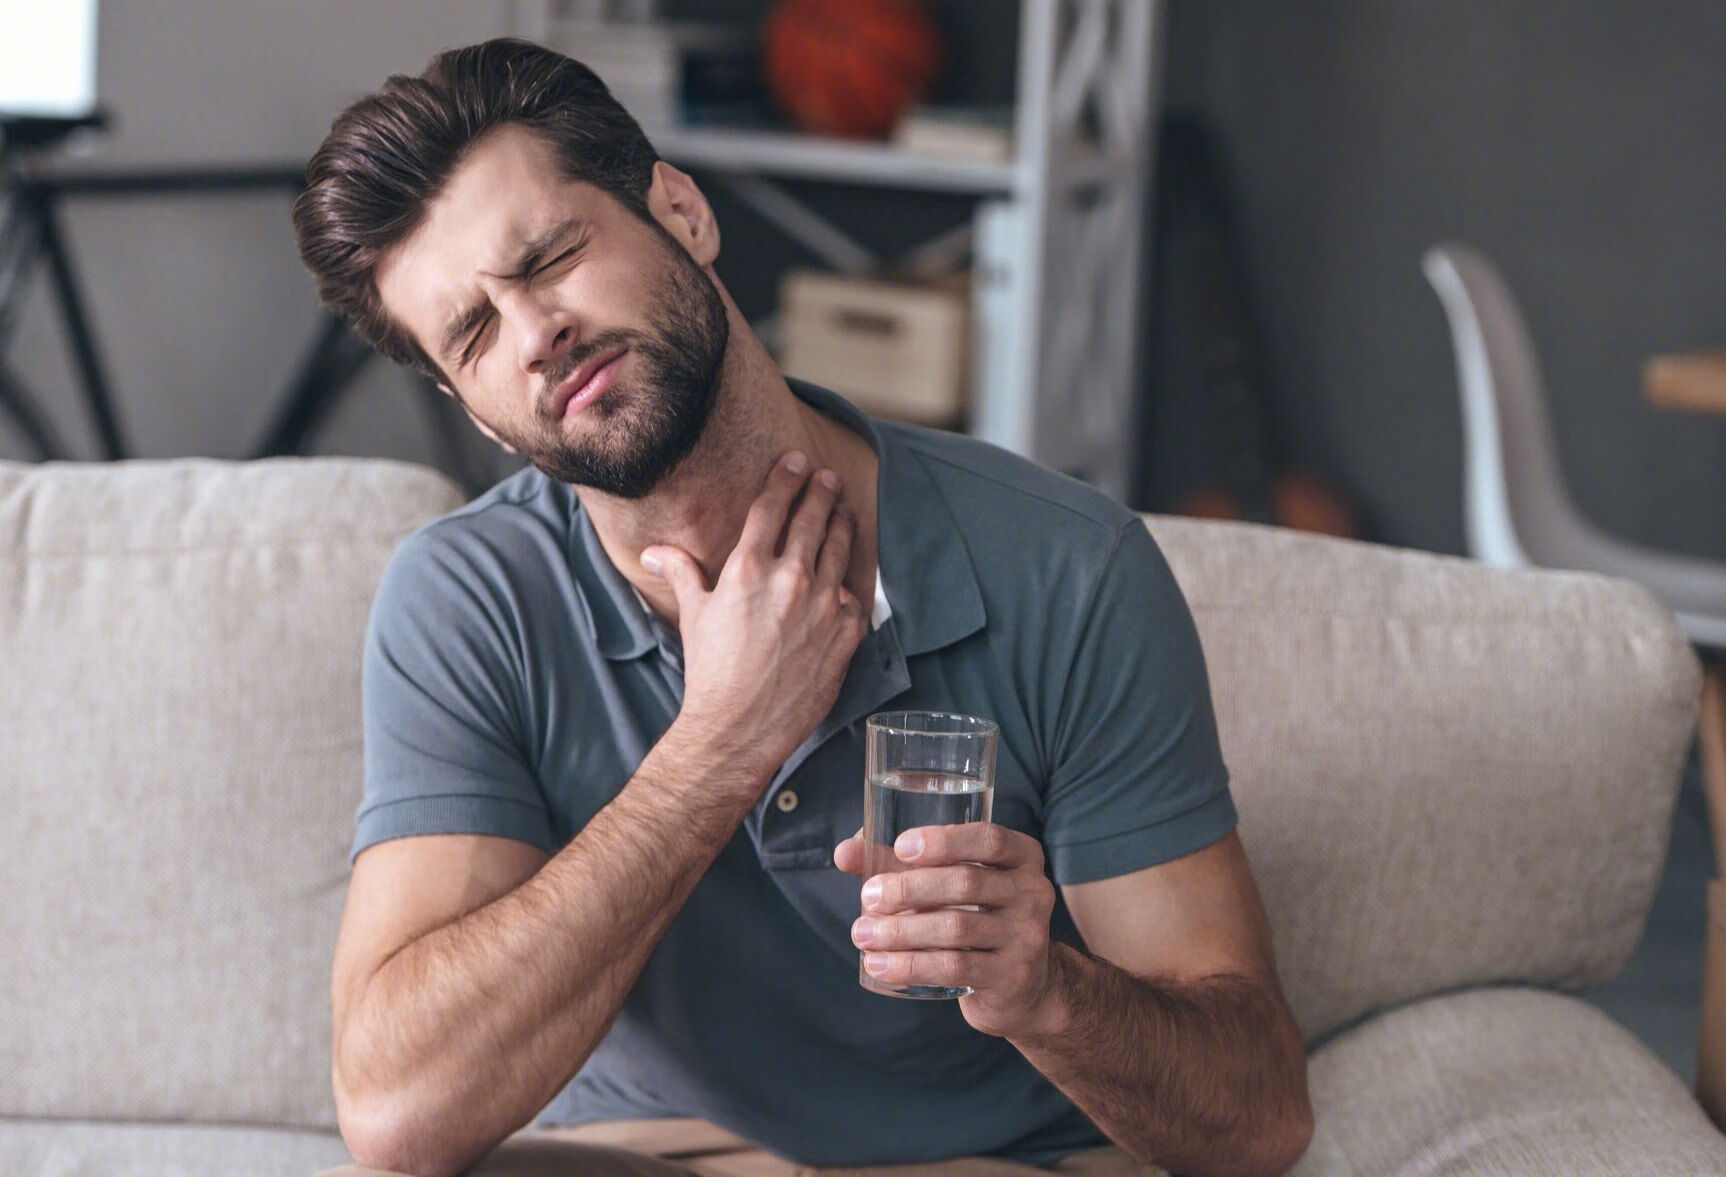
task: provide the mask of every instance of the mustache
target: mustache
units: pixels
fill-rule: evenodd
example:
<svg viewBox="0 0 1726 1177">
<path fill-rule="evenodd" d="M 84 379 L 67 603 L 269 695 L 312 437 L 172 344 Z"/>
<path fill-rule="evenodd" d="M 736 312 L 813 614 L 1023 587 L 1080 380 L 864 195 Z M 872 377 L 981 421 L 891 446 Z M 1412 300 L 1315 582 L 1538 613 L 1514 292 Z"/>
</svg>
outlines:
<svg viewBox="0 0 1726 1177">
<path fill-rule="evenodd" d="M 541 390 L 537 398 L 537 407 L 540 417 L 552 418 L 557 388 L 582 366 L 600 354 L 635 344 L 636 333 L 625 330 L 614 330 L 594 337 L 586 343 L 573 349 L 560 358 L 549 363 L 543 374 Z"/>
</svg>

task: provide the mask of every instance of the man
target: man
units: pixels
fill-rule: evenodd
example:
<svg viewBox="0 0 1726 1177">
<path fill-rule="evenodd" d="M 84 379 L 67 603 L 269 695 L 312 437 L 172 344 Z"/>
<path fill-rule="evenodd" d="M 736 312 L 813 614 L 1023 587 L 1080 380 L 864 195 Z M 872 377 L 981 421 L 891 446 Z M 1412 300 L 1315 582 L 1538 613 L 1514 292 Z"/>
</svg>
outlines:
<svg viewBox="0 0 1726 1177">
<path fill-rule="evenodd" d="M 498 41 L 451 52 L 343 112 L 311 164 L 295 227 L 323 298 L 382 351 L 435 377 L 489 436 L 526 456 L 532 467 L 406 541 L 381 583 L 365 650 L 366 789 L 334 971 L 334 1086 L 343 1134 L 359 1162 L 382 1169 L 446 1175 L 473 1164 L 530 1121 L 592 1144 L 579 1172 L 790 1173 L 805 1167 L 913 1163 L 922 1172 L 993 1173 L 1051 1164 L 1089 1172 L 1274 1173 L 1294 1163 L 1312 1132 L 1301 1043 L 1278 988 L 1264 916 L 1237 836 L 1196 633 L 1168 569 L 1136 516 L 1086 488 L 968 438 L 873 422 L 830 392 L 785 381 L 714 274 L 719 229 L 695 182 L 661 160 L 589 70 L 524 42 Z M 995 824 L 928 828 L 895 847 L 910 870 L 861 880 L 862 719 L 888 705 L 983 714 L 1001 725 Z M 958 1002 L 894 1001 L 857 985 L 857 954 L 883 980 L 972 986 Z M 478 1172 L 528 1172 L 525 1137 L 499 1150 Z"/>
</svg>

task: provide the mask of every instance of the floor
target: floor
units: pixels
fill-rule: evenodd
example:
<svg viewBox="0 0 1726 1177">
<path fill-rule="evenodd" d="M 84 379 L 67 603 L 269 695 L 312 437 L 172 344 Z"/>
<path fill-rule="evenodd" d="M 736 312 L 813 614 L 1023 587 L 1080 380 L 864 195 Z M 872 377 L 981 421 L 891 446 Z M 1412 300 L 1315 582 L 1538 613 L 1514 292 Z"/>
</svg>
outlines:
<svg viewBox="0 0 1726 1177">
<path fill-rule="evenodd" d="M 1695 755 L 1693 755 L 1682 786 L 1667 863 L 1643 938 L 1622 974 L 1588 998 L 1639 1036 L 1689 1084 L 1694 1082 L 1701 987 L 1702 948 L 1705 923 L 1705 883 L 1712 873 L 1712 851 Z"/>
</svg>

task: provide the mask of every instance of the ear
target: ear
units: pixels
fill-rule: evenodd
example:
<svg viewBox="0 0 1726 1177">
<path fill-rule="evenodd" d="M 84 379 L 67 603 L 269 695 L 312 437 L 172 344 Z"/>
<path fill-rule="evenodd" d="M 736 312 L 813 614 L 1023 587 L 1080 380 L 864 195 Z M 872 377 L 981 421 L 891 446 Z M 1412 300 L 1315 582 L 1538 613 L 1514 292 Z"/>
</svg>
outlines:
<svg viewBox="0 0 1726 1177">
<path fill-rule="evenodd" d="M 682 245 L 699 266 L 709 266 L 718 256 L 720 244 L 719 230 L 711 208 L 693 178 L 662 160 L 654 165 L 653 178 L 647 194 L 649 211 L 667 232 Z"/>
</svg>

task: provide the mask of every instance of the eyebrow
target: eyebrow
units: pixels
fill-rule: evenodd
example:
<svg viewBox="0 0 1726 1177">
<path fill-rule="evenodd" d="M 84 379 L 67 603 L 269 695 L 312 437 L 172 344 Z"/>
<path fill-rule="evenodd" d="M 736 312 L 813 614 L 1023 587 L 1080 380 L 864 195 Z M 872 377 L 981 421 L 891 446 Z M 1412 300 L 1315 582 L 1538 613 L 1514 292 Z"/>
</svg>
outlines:
<svg viewBox="0 0 1726 1177">
<path fill-rule="evenodd" d="M 530 240 L 523 247 L 509 276 L 517 278 L 525 276 L 537 268 L 556 244 L 585 223 L 581 216 L 570 216 L 556 223 Z M 438 354 L 440 360 L 448 361 L 464 338 L 483 321 L 490 310 L 489 302 L 483 299 L 456 315 L 446 327 L 440 340 Z"/>
</svg>

